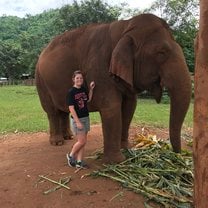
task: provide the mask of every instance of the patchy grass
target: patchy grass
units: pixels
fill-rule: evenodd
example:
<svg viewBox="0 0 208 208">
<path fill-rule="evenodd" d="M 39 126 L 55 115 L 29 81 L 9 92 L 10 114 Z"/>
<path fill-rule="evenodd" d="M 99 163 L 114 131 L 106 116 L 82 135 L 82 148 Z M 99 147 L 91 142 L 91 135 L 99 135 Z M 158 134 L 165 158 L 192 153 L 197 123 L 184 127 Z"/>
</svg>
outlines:
<svg viewBox="0 0 208 208">
<path fill-rule="evenodd" d="M 29 132 L 46 131 L 48 128 L 48 123 L 46 114 L 43 110 L 40 103 L 35 86 L 5 86 L 0 88 L 0 133 L 15 132 Z M 139 99 L 136 111 L 134 115 L 133 121 L 133 125 L 141 124 L 146 125 L 160 127 L 168 127 L 169 119 L 169 104 L 158 104 L 153 100 L 149 99 L 147 100 Z M 192 123 L 193 105 L 191 104 L 189 111 L 186 117 L 184 125 L 187 127 L 192 127 Z M 91 124 L 99 123 L 101 122 L 100 118 L 99 113 L 90 113 Z"/>
<path fill-rule="evenodd" d="M 135 113 L 134 112 L 133 123 L 140 124 L 142 124 L 157 127 L 161 127 L 168 128 L 169 124 L 169 118 L 170 108 L 170 104 L 165 104 L 163 103 L 157 104 L 155 100 L 151 99 L 138 99 L 137 107 Z M 187 114 L 185 119 L 184 126 L 185 128 L 192 127 L 193 121 L 193 104 L 191 103 Z"/>
<path fill-rule="evenodd" d="M 46 115 L 41 108 L 39 100 L 37 94 L 35 86 L 9 86 L 5 87 L 0 87 L 0 112 L 1 116 L 0 121 L 0 133 L 23 131 L 31 132 L 38 131 L 42 131 L 47 129 L 48 127 L 47 119 Z"/>
</svg>

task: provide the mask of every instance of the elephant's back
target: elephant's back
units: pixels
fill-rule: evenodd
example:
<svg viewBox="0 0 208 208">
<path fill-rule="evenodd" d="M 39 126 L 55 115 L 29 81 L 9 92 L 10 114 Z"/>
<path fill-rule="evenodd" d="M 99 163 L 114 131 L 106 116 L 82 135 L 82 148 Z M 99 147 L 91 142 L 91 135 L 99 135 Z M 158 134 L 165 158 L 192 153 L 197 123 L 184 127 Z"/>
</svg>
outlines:
<svg viewBox="0 0 208 208">
<path fill-rule="evenodd" d="M 51 40 L 47 46 L 43 51 L 43 54 L 51 51 L 57 48 L 57 47 L 66 46 L 70 48 L 76 48 L 78 44 L 79 45 L 83 45 L 81 46 L 83 47 L 88 43 L 90 38 L 93 37 L 95 38 L 97 35 L 95 34 L 100 34 L 102 37 L 102 33 L 106 32 L 106 26 L 110 25 L 109 24 L 105 24 L 95 23 L 96 24 L 91 24 L 82 26 L 78 28 L 67 31 L 59 35 L 58 35 Z"/>
</svg>

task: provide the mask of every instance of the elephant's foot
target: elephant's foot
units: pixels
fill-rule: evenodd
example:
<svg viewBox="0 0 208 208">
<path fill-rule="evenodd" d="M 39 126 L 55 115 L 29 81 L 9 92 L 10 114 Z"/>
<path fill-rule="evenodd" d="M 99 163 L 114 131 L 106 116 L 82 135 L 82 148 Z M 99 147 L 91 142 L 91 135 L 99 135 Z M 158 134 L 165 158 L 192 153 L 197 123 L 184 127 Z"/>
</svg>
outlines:
<svg viewBox="0 0 208 208">
<path fill-rule="evenodd" d="M 171 141 L 172 148 L 175 153 L 181 153 L 181 141 Z"/>
<path fill-rule="evenodd" d="M 64 138 L 60 135 L 51 135 L 49 139 L 50 144 L 55 146 L 58 145 L 59 145 L 59 146 L 64 144 Z"/>
<path fill-rule="evenodd" d="M 112 164 L 115 163 L 119 163 L 125 160 L 126 159 L 124 155 L 120 152 L 116 153 L 104 153 L 103 160 L 104 163 L 108 163 Z"/>
<path fill-rule="evenodd" d="M 178 148 L 174 147 L 172 148 L 173 150 L 173 152 L 177 153 L 181 153 L 181 148 L 179 147 L 180 148 L 176 147 Z"/>
<path fill-rule="evenodd" d="M 125 141 L 121 141 L 121 149 L 127 149 L 131 148 L 131 144 L 127 141 L 129 140 Z"/>
<path fill-rule="evenodd" d="M 64 140 L 72 140 L 73 138 L 73 134 L 71 130 L 67 130 L 63 132 L 63 136 Z"/>
<path fill-rule="evenodd" d="M 72 140 L 73 139 L 73 135 L 65 135 L 63 136 L 64 140 Z"/>
</svg>

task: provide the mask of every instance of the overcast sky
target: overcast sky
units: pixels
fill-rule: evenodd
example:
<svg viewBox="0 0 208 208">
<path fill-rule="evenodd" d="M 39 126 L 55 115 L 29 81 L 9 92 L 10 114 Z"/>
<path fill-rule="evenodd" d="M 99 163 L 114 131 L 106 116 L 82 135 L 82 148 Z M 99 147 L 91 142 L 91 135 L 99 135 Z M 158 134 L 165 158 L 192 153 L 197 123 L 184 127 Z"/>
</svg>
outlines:
<svg viewBox="0 0 208 208">
<path fill-rule="evenodd" d="M 35 15 L 36 14 L 41 13 L 45 10 L 53 9 L 55 8 L 59 8 L 66 4 L 70 4 L 74 1 L 72 0 L 0 0 L 0 16 L 5 15 L 11 15 L 16 16 L 23 17 L 27 14 Z M 123 2 L 127 2 L 128 3 L 130 8 L 136 8 L 143 9 L 150 6 L 151 4 L 154 0 L 103 0 L 107 3 L 112 5 L 119 4 Z"/>
</svg>

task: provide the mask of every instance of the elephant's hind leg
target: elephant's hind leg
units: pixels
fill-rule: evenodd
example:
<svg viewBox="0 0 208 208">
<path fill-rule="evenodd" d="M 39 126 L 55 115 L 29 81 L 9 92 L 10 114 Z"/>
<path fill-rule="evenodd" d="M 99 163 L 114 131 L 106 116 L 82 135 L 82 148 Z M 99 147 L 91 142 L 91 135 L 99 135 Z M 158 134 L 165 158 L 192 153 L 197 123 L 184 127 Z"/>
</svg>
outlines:
<svg viewBox="0 0 208 208">
<path fill-rule="evenodd" d="M 60 116 L 58 112 L 54 114 L 48 114 L 48 118 L 50 127 L 50 135 L 49 140 L 50 144 L 55 145 L 62 145 L 64 144 L 64 140 L 60 126 Z"/>
<path fill-rule="evenodd" d="M 68 113 L 61 111 L 60 112 L 60 124 L 62 133 L 64 140 L 69 140 L 73 139 L 73 135 L 71 130 L 70 128 L 69 117 L 69 113 Z"/>
<path fill-rule="evenodd" d="M 46 89 L 47 89 L 45 83 L 41 77 L 38 70 L 36 72 L 36 81 L 37 89 L 41 103 L 42 106 L 44 110 L 47 114 L 49 123 L 50 134 L 49 141 L 52 145 L 62 145 L 64 142 L 64 140 L 60 126 L 60 118 L 59 111 L 56 109 L 50 94 Z"/>
</svg>

